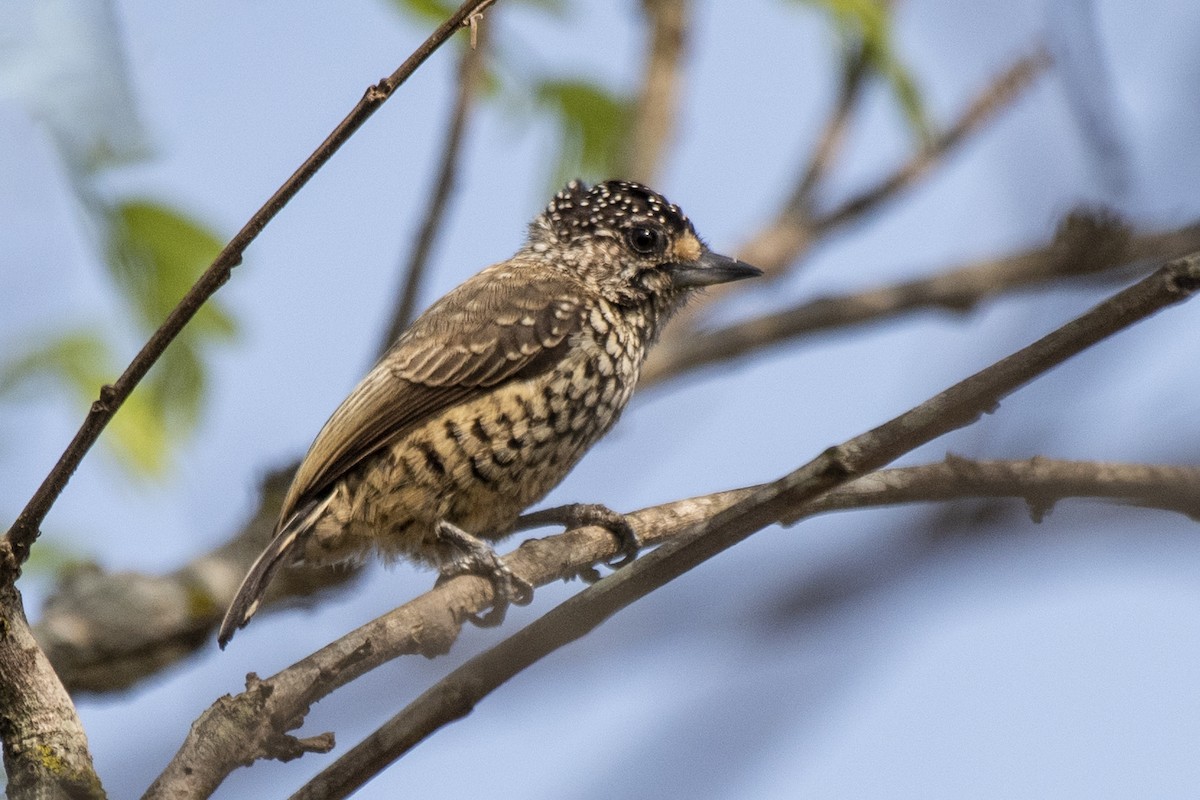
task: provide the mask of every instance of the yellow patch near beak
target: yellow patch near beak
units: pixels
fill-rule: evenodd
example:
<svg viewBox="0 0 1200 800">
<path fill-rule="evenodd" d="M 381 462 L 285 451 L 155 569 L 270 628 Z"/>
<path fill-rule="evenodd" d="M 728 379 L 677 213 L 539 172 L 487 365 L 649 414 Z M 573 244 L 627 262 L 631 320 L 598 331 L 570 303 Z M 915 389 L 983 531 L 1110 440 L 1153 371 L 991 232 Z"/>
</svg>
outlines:
<svg viewBox="0 0 1200 800">
<path fill-rule="evenodd" d="M 671 252 L 671 260 L 677 263 L 691 263 L 699 259 L 703 254 L 703 246 L 695 235 L 689 231 L 685 231 L 674 243 Z"/>
</svg>

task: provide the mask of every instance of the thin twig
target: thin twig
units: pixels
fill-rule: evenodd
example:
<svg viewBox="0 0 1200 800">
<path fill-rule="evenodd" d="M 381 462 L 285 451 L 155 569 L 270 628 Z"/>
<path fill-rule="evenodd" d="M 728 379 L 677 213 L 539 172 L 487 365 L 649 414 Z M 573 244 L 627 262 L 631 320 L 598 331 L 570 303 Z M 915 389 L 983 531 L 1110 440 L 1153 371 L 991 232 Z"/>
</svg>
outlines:
<svg viewBox="0 0 1200 800">
<path fill-rule="evenodd" d="M 677 508 L 678 517 L 657 520 L 664 525 L 691 514 L 684 526 L 687 534 L 621 570 L 535 623 L 554 643 L 575 639 L 626 605 L 769 524 L 786 518 L 794 507 L 883 465 L 897 456 L 944 433 L 969 424 L 997 404 L 1000 398 L 1085 348 L 1167 306 L 1181 301 L 1200 288 L 1200 255 L 1168 265 L 1042 339 L 877 428 L 823 453 L 814 461 L 775 482 L 749 491 L 726 509 L 713 513 L 713 502 L 690 503 Z M 463 619 L 494 601 L 492 582 L 479 576 L 460 576 L 330 644 L 264 682 L 251 675 L 246 693 L 224 699 L 200 715 L 181 748 L 146 796 L 167 797 L 171 786 L 198 786 L 210 792 L 236 767 L 276 753 L 294 740 L 286 732 L 301 725 L 310 704 L 383 662 L 407 653 L 439 654 L 457 638 Z M 551 556 L 549 543 L 537 540 L 526 542 L 505 560 L 515 574 L 535 585 L 569 574 L 573 566 Z M 559 540 L 573 547 L 586 540 L 586 532 L 570 531 Z M 521 647 L 515 664 L 530 656 Z M 637 517 L 630 522 L 642 533 Z"/>
<path fill-rule="evenodd" d="M 472 46 L 464 50 L 459 66 L 456 97 L 447 130 L 431 197 L 405 267 L 401 274 L 406 275 L 401 295 L 379 351 L 380 355 L 387 350 L 413 319 L 434 242 L 443 224 L 449 199 L 457 181 L 458 167 L 469 114 L 482 74 L 485 44 L 481 29 L 477 25 L 472 27 Z"/>
<path fill-rule="evenodd" d="M 740 251 L 740 256 L 771 274 L 781 274 L 806 252 L 813 242 L 837 228 L 860 220 L 917 183 L 936 167 L 941 165 L 965 142 L 996 118 L 999 112 L 1009 107 L 1051 63 L 1047 51 L 1040 47 L 1032 54 L 1020 59 L 990 83 L 951 125 L 931 140 L 906 162 L 876 184 L 843 201 L 831 209 L 814 216 L 793 205 L 791 197 L 773 222 L 748 241 Z"/>
<path fill-rule="evenodd" d="M 844 295 L 813 298 L 791 308 L 710 330 L 696 331 L 675 346 L 668 357 L 648 362 L 638 385 L 644 388 L 712 364 L 725 364 L 795 340 L 804 336 L 884 320 L 920 311 L 945 310 L 962 314 L 997 296 L 1048 283 L 1113 272 L 1138 261 L 1173 259 L 1200 248 L 1200 222 L 1170 231 L 1130 234 L 1122 225 L 1101 222 L 1090 227 L 1090 236 L 1059 237 L 1045 246 L 958 267 L 936 275 Z"/>
<path fill-rule="evenodd" d="M 813 224 L 818 233 L 861 218 L 914 184 L 933 168 L 941 163 L 961 144 L 995 118 L 999 111 L 1010 106 L 1052 62 L 1049 52 L 1043 47 L 1021 59 L 995 80 L 966 110 L 952 125 L 935 138 L 899 169 L 876 185 L 844 201 L 833 209 L 819 216 Z"/>
<path fill-rule="evenodd" d="M 860 44 L 844 55 L 839 88 L 838 99 L 825 124 L 800 179 L 784 207 L 799 218 L 810 218 L 814 193 L 836 159 L 845 138 L 853 111 L 865 82 L 868 61 L 866 48 Z"/>
<path fill-rule="evenodd" d="M 908 161 L 872 187 L 844 201 L 833 209 L 814 216 L 812 209 L 796 200 L 805 196 L 802 190 L 808 169 L 798 179 L 797 186 L 772 219 L 748 239 L 738 251 L 739 257 L 776 277 L 785 274 L 817 243 L 837 229 L 859 221 L 919 182 L 1014 102 L 1050 64 L 1046 49 L 1039 47 L 1034 53 L 1019 60 L 989 84 L 942 134 L 935 137 Z M 696 333 L 698 320 L 704 309 L 731 290 L 727 287 L 718 287 L 691 304 L 667 330 L 647 363 L 647 372 L 654 373 L 663 369 L 658 365 L 676 360 L 678 351 L 688 349 Z M 743 286 L 732 291 L 747 291 Z"/>
<path fill-rule="evenodd" d="M 461 27 L 466 19 L 490 6 L 496 0 L 468 0 L 445 22 L 391 75 L 367 89 L 362 99 L 312 154 L 251 218 L 226 246 L 179 302 L 114 383 L 103 386 L 79 430 L 63 454 L 17 518 L 5 537 L 14 557 L 0 565 L 0 585 L 14 581 L 40 532 L 40 525 L 78 466 L 112 417 L 163 352 L 211 295 L 230 278 L 232 269 L 240 263 L 245 250 L 261 231 L 339 148 L 414 71 Z"/>
<path fill-rule="evenodd" d="M 475 657 L 422 694 L 367 741 L 347 754 L 345 768 L 336 764 L 316 779 L 312 794 L 303 789 L 295 798 L 342 797 L 442 726 L 467 715 L 484 696 L 542 657 L 585 635 L 620 610 L 774 522 L 792 523 L 800 516 L 796 510 L 857 479 L 868 482 L 873 472 L 901 455 L 948 432 L 966 426 L 993 409 L 1007 395 L 1086 348 L 1168 306 L 1185 300 L 1200 288 L 1200 259 L 1198 255 L 1170 264 L 1024 349 L 999 361 L 880 426 L 828 450 L 809 463 L 774 482 L 751 490 L 726 508 L 689 527 L 680 537 L 574 596 L 495 647 Z"/>
<path fill-rule="evenodd" d="M 665 151 L 670 143 L 677 119 L 678 97 L 683 75 L 683 60 L 686 53 L 689 16 L 688 0 L 643 0 L 642 4 L 650 32 L 650 46 L 629 134 L 623 145 L 622 160 L 616 172 L 622 177 L 651 185 L 655 184 L 663 163 Z"/>
</svg>

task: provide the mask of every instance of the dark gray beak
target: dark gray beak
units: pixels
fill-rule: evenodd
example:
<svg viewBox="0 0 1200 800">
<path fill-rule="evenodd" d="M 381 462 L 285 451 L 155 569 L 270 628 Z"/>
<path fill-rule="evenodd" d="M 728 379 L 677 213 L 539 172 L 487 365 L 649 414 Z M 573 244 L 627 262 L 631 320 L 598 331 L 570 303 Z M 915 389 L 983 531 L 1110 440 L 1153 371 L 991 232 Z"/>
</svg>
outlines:
<svg viewBox="0 0 1200 800">
<path fill-rule="evenodd" d="M 763 275 L 761 270 L 748 264 L 707 250 L 697 261 L 674 264 L 670 270 L 673 283 L 676 288 L 696 288 L 740 280 Z"/>
</svg>

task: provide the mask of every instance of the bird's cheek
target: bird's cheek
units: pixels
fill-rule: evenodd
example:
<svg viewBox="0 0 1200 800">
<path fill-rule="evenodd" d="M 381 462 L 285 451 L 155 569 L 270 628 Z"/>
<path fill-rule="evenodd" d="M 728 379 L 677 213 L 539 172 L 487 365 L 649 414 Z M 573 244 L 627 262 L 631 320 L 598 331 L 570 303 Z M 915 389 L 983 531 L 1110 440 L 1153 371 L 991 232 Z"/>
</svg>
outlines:
<svg viewBox="0 0 1200 800">
<path fill-rule="evenodd" d="M 631 282 L 635 286 L 651 294 L 662 292 L 669 286 L 670 279 L 661 268 L 645 268 L 638 271 Z"/>
</svg>

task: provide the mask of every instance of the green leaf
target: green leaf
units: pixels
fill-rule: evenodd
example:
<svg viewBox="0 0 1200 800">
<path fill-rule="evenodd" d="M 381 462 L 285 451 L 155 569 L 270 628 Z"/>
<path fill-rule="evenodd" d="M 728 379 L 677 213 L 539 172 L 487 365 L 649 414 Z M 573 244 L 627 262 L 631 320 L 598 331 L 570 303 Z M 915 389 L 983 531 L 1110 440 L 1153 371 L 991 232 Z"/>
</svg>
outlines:
<svg viewBox="0 0 1200 800">
<path fill-rule="evenodd" d="M 118 286 L 135 311 L 143 332 L 148 334 L 156 329 L 221 250 L 221 241 L 201 225 L 174 209 L 151 200 L 131 199 L 120 202 L 109 212 L 109 265 Z M 157 470 L 173 435 L 188 433 L 198 419 L 206 379 L 200 351 L 209 341 L 230 339 L 237 331 L 233 320 L 215 299 L 210 299 L 160 358 L 131 399 L 132 407 L 113 420 L 128 454 L 141 469 Z"/>
<path fill-rule="evenodd" d="M 87 563 L 83 554 L 58 543 L 52 537 L 44 536 L 39 539 L 36 547 L 32 548 L 29 558 L 22 567 L 23 574 L 27 574 L 51 577 L 60 574 L 65 570 L 78 567 L 83 564 Z"/>
<path fill-rule="evenodd" d="M 451 16 L 458 7 L 459 3 L 451 2 L 444 0 L 390 0 L 390 4 L 403 14 L 424 22 L 439 25 Z M 553 13 L 558 14 L 562 12 L 564 8 L 563 0 L 523 0 L 523 4 Z"/>
<path fill-rule="evenodd" d="M 108 429 L 112 443 L 127 464 L 143 475 L 159 475 L 165 470 L 173 433 L 182 433 L 179 429 L 173 430 L 167 426 L 166 411 L 169 406 L 161 402 L 161 398 L 155 397 L 151 388 L 143 384 L 139 386 L 120 408 L 109 424 Z"/>
<path fill-rule="evenodd" d="M 556 116 L 560 127 L 560 148 L 553 184 L 558 185 L 572 177 L 592 179 L 609 177 L 613 172 L 631 120 L 632 101 L 589 81 L 568 79 L 546 79 L 535 85 L 534 95 L 538 104 Z"/>
<path fill-rule="evenodd" d="M 215 235 L 177 210 L 149 200 L 125 200 L 116 206 L 110 215 L 109 244 L 109 266 L 128 299 L 133 303 L 147 332 L 156 328 L 220 251 L 222 243 Z M 229 338 L 235 330 L 232 319 L 211 300 L 198 313 L 188 328 L 222 338 Z"/>
<path fill-rule="evenodd" d="M 108 265 L 117 286 L 133 310 L 139 329 L 146 334 L 157 328 L 219 251 L 222 243 L 207 230 L 178 211 L 152 201 L 132 199 L 106 209 Z M 157 474 L 165 468 L 171 443 L 192 430 L 198 420 L 206 378 L 200 351 L 211 341 L 229 339 L 235 332 L 234 320 L 211 299 L 174 341 L 114 417 L 104 438 L 125 465 L 142 474 Z M 0 368 L 0 394 L 35 378 L 49 378 L 67 386 L 84 405 L 96 399 L 101 385 L 117 376 L 116 361 L 99 330 L 82 329 L 57 335 Z"/>
<path fill-rule="evenodd" d="M 101 386 L 115 377 L 114 360 L 108 346 L 95 330 L 79 329 L 59 335 L 0 366 L 0 395 L 39 380 L 51 380 L 63 386 L 74 395 L 81 408 L 85 408 L 97 398 Z M 163 406 L 151 400 L 152 393 L 142 386 L 128 399 L 111 422 L 104 440 L 112 447 L 123 463 L 146 475 L 159 473 L 165 465 L 168 439 Z"/>
<path fill-rule="evenodd" d="M 887 0 L 799 0 L 804 4 L 817 8 L 829 14 L 843 41 L 843 47 L 847 50 L 861 48 L 869 69 L 886 81 L 915 135 L 924 143 L 932 139 L 932 133 L 916 81 L 907 66 L 897 55 L 894 45 L 894 29 L 891 2 Z"/>
<path fill-rule="evenodd" d="M 78 387 L 86 393 L 94 395 L 107 377 L 106 368 L 110 359 L 108 347 L 96 331 L 89 329 L 80 329 L 73 332 L 65 333 L 18 356 L 7 364 L 0 365 L 0 395 L 13 391 L 21 385 L 46 376 L 57 378 L 72 387 Z"/>
<path fill-rule="evenodd" d="M 457 9 L 457 4 L 452 4 L 443 0 L 391 0 L 391 5 L 404 14 L 413 16 L 419 20 L 436 24 L 441 24 Z"/>
</svg>

